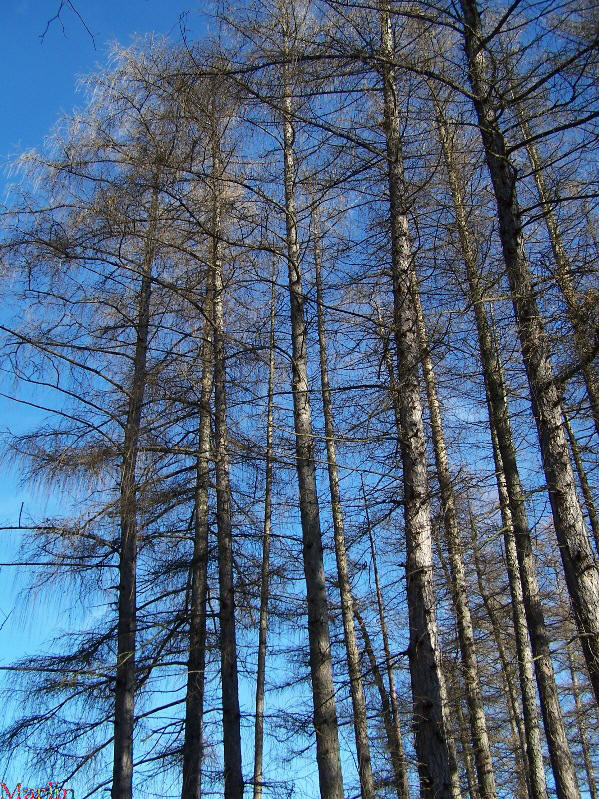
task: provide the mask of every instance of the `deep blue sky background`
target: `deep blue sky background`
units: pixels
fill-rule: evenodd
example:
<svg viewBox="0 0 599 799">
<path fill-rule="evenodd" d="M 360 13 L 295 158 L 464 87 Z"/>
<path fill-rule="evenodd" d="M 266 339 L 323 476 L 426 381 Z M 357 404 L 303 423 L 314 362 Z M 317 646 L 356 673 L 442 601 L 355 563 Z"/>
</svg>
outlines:
<svg viewBox="0 0 599 799">
<path fill-rule="evenodd" d="M 68 7 L 63 8 L 60 19 L 50 23 L 42 42 L 40 36 L 60 5 L 59 0 L 1 0 L 0 6 L 0 201 L 5 202 L 10 160 L 24 150 L 39 146 L 61 114 L 83 105 L 83 97 L 76 92 L 77 76 L 91 72 L 106 61 L 109 43 L 116 40 L 125 45 L 130 44 L 135 34 L 158 33 L 179 40 L 183 23 L 191 40 L 210 25 L 205 2 L 194 0 L 72 0 L 94 39 Z M 60 623 L 64 605 L 56 595 L 47 597 L 39 594 L 27 602 L 19 592 L 27 582 L 27 575 L 13 566 L 0 566 L 0 668 L 29 653 L 40 653 L 40 648 Z M 53 498 L 20 485 L 14 469 L 0 458 L 0 526 L 6 527 L 17 523 L 22 502 L 24 506 L 24 523 L 29 514 L 38 515 L 52 512 Z M 40 416 L 37 412 L 0 397 L 0 429 L 24 430 Z M 21 534 L 3 529 L 0 533 L 0 564 L 15 560 Z M 0 781 L 27 778 L 19 761 L 8 766 L 0 761 Z M 0 381 L 0 391 L 9 395 L 14 389 L 4 375 Z M 3 702 L 4 721 L 11 715 L 11 704 Z"/>
</svg>

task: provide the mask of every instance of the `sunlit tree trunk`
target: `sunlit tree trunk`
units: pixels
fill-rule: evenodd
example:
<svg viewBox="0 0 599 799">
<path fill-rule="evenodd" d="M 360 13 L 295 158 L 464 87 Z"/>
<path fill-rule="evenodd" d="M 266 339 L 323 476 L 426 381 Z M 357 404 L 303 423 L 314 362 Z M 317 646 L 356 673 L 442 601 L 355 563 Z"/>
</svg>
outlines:
<svg viewBox="0 0 599 799">
<path fill-rule="evenodd" d="M 435 110 L 439 133 L 444 153 L 471 299 L 474 307 L 482 369 L 486 388 L 491 426 L 497 442 L 496 467 L 500 495 L 505 488 L 508 504 L 502 507 L 507 558 L 514 542 L 508 532 L 514 529 L 519 575 L 531 644 L 534 655 L 535 670 L 551 760 L 557 784 L 564 797 L 575 799 L 578 795 L 576 775 L 564 727 L 538 585 L 523 492 L 519 476 L 508 411 L 507 397 L 486 313 L 467 223 L 463 191 L 454 161 L 447 128 L 440 106 L 435 99 Z M 527 690 L 525 705 L 529 767 L 533 796 L 543 797 L 546 792 L 541 756 L 532 722 L 533 716 L 532 697 L 525 674 L 521 673 L 522 688 Z M 516 609 L 518 586 L 510 579 L 513 601 Z M 523 631 L 518 627 L 519 647 L 525 646 Z M 514 617 L 514 623 L 517 627 L 523 621 Z M 525 657 L 525 652 L 519 650 L 519 657 Z M 509 524 L 506 514 L 509 507 Z"/>
<path fill-rule="evenodd" d="M 465 45 L 474 104 L 497 205 L 501 243 L 511 290 L 519 338 L 530 389 L 530 396 L 537 427 L 544 469 L 552 510 L 555 530 L 581 643 L 595 696 L 599 701 L 599 574 L 578 500 L 565 432 L 562 424 L 560 399 L 549 357 L 547 337 L 537 305 L 530 271 L 525 254 L 521 215 L 517 198 L 516 171 L 507 154 L 505 140 L 491 101 L 487 59 L 484 49 L 479 13 L 475 0 L 459 0 L 463 14 Z M 574 771 L 565 760 L 562 765 L 569 775 L 558 786 L 559 795 L 565 797 L 579 797 Z"/>
<path fill-rule="evenodd" d="M 564 422 L 578 478 L 591 528 L 596 551 L 599 555 L 599 518 L 590 486 L 587 477 L 581 455 L 580 448 L 566 410 L 563 407 L 563 414 Z"/>
<path fill-rule="evenodd" d="M 428 401 L 437 478 L 439 482 L 445 537 L 449 556 L 450 576 L 449 585 L 457 618 L 459 647 L 461 656 L 465 694 L 469 712 L 472 741 L 480 799 L 494 799 L 496 792 L 494 774 L 481 691 L 473 627 L 469 605 L 462 545 L 457 521 L 455 502 L 435 377 L 427 336 L 418 286 L 414 284 L 413 297 L 421 354 L 421 360 Z"/>
<path fill-rule="evenodd" d="M 390 210 L 391 252 L 394 307 L 394 331 L 396 347 L 400 417 L 399 434 L 403 473 L 407 597 L 410 632 L 409 656 L 414 714 L 413 721 L 422 799 L 447 799 L 460 793 L 456 763 L 451 760 L 448 744 L 450 729 L 446 713 L 446 691 L 439 649 L 433 576 L 432 542 L 428 492 L 426 447 L 423 426 L 418 374 L 419 356 L 418 333 L 413 304 L 413 264 L 404 185 L 399 112 L 393 63 L 395 59 L 388 2 L 380 2 L 381 44 L 379 69 L 382 81 Z"/>
</svg>

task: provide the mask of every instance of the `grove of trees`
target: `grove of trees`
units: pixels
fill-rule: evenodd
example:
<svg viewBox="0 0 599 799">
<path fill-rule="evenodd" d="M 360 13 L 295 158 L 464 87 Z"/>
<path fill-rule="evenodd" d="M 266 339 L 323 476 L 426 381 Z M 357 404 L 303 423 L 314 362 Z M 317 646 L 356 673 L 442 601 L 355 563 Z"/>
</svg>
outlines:
<svg viewBox="0 0 599 799">
<path fill-rule="evenodd" d="M 591 0 L 458 0 L 258 0 L 218 5 L 204 40 L 173 43 L 149 37 L 128 48 L 115 47 L 108 65 L 85 80 L 85 107 L 60 121 L 43 148 L 20 155 L 2 214 L 0 356 L 5 392 L 37 422 L 4 432 L 3 462 L 52 500 L 50 514 L 26 509 L 10 524 L 22 543 L 17 564 L 28 575 L 21 601 L 53 590 L 70 597 L 44 652 L 20 660 L 4 671 L 3 689 L 10 709 L 0 734 L 0 769 L 15 763 L 82 796 L 159 797 L 426 799 L 598 799 L 599 719 L 599 9 Z"/>
</svg>

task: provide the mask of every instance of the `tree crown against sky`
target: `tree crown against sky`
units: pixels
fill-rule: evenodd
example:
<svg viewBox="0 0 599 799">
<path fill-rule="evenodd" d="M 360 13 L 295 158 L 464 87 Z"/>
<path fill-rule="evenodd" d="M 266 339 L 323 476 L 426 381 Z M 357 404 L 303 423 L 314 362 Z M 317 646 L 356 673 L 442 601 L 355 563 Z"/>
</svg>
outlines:
<svg viewBox="0 0 599 799">
<path fill-rule="evenodd" d="M 554 3 L 478 9 L 465 1 L 461 10 L 381 3 L 377 5 L 324 3 L 222 8 L 221 42 L 177 47 L 155 40 L 115 50 L 111 64 L 88 79 L 89 105 L 58 128 L 49 148 L 22 156 L 23 180 L 5 213 L 3 367 L 16 398 L 45 411 L 39 424 L 6 437 L 13 463 L 64 504 L 45 519 L 28 508 L 23 552 L 35 586 L 68 578 L 84 608 L 47 652 L 11 671 L 31 703 L 3 732 L 4 750 L 24 763 L 48 764 L 89 794 L 108 787 L 117 799 L 143 788 L 179 794 L 190 721 L 190 649 L 203 652 L 200 775 L 204 789 L 236 797 L 252 771 L 253 692 L 261 579 L 270 571 L 263 794 L 304 793 L 331 796 L 344 789 L 363 796 L 421 793 L 543 796 L 543 781 L 561 797 L 577 796 L 576 780 L 594 790 L 593 648 L 578 643 L 595 635 L 585 581 L 569 574 L 567 513 L 592 525 L 597 486 L 596 375 L 596 177 L 591 170 L 596 132 L 596 52 L 591 11 L 579 8 L 564 22 Z M 266 461 L 273 465 L 272 550 L 267 564 L 263 549 Z M 357 679 L 362 682 L 370 744 L 368 756 L 355 721 Z M 577 632 L 550 593 L 555 581 L 576 607 Z M 420 682 L 418 659 L 426 648 L 435 680 Z M 532 759 L 534 730 L 549 767 Z M 350 628 L 357 638 L 358 664 L 350 659 Z M 534 657 L 526 674 L 527 623 Z M 596 555 L 579 549 L 593 575 Z M 267 436 L 267 405 L 273 412 L 273 438 Z M 535 661 L 542 726 L 532 681 Z M 556 427 L 564 443 L 556 455 Z"/>
</svg>

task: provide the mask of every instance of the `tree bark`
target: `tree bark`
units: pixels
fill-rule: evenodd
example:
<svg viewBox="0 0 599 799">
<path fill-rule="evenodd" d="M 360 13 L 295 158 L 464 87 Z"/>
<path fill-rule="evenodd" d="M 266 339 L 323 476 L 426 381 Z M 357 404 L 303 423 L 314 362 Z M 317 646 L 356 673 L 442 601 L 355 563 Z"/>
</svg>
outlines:
<svg viewBox="0 0 599 799">
<path fill-rule="evenodd" d="M 383 722 L 393 769 L 395 786 L 398 799 L 409 799 L 409 791 L 404 753 L 400 730 L 394 719 L 390 698 L 385 686 L 368 631 L 362 616 L 354 604 L 354 613 L 360 627 L 366 652 L 375 684 L 379 693 Z"/>
<path fill-rule="evenodd" d="M 530 786 L 530 777 L 526 753 L 527 749 L 527 739 L 525 726 L 519 706 L 517 693 L 503 637 L 501 620 L 496 598 L 489 593 L 484 582 L 484 574 L 480 561 L 476 523 L 471 508 L 469 507 L 470 524 L 472 535 L 473 556 L 480 594 L 491 625 L 492 632 L 499 659 L 505 690 L 518 778 L 519 797 L 533 796 Z M 534 689 L 534 677 L 532 665 L 532 657 L 528 643 L 527 631 L 525 627 L 525 618 L 520 594 L 519 618 L 524 626 L 522 633 L 524 640 L 528 664 L 526 679 L 532 690 L 531 698 L 534 703 L 534 714 L 536 717 L 536 695 Z M 542 769 L 542 755 L 538 730 L 538 720 L 536 720 L 534 746 L 538 747 L 538 764 Z M 512 571 L 517 564 L 514 545 L 514 562 L 507 568 Z"/>
<path fill-rule="evenodd" d="M 573 799 L 579 796 L 575 771 L 564 727 L 541 603 L 522 487 L 520 481 L 507 404 L 507 396 L 486 313 L 466 218 L 463 191 L 454 161 L 447 128 L 440 106 L 433 94 L 438 129 L 444 154 L 470 293 L 474 308 L 483 374 L 486 390 L 492 436 L 497 445 L 494 451 L 499 496 L 506 495 L 502 507 L 507 562 L 516 553 L 519 578 L 533 653 L 541 706 L 552 766 L 559 795 Z M 546 797 L 546 787 L 540 749 L 534 722 L 533 695 L 524 668 L 527 660 L 526 639 L 520 618 L 519 589 L 512 563 L 510 580 L 519 653 L 527 734 L 529 769 L 533 796 Z M 514 540 L 511 529 L 515 535 L 517 553 L 513 551 Z"/>
<path fill-rule="evenodd" d="M 275 279 L 273 270 L 270 307 L 269 366 L 267 410 L 264 516 L 262 561 L 261 572 L 258 651 L 255 709 L 253 799 L 261 799 L 263 783 L 263 741 L 264 719 L 265 674 L 268 612 L 270 556 L 270 544 L 272 524 L 273 445 L 274 420 L 275 312 Z"/>
<path fill-rule="evenodd" d="M 141 274 L 133 370 L 125 428 L 120 483 L 120 517 L 121 539 L 120 543 L 117 638 L 117 660 L 115 690 L 113 780 L 110 799 L 132 799 L 134 708 L 134 698 L 136 683 L 135 652 L 136 624 L 137 509 L 136 471 L 146 379 L 146 371 L 152 278 L 152 267 L 155 256 L 158 208 L 158 186 L 156 181 L 151 196 Z"/>
<path fill-rule="evenodd" d="M 365 491 L 362 482 L 362 489 L 367 526 L 369 538 L 377 598 L 377 606 L 385 656 L 385 663 L 389 688 L 389 696 L 391 704 L 392 720 L 395 732 L 395 739 L 397 767 L 396 766 L 397 790 L 399 799 L 409 799 L 409 789 L 406 764 L 402 741 L 401 727 L 395 682 L 393 663 L 391 655 L 382 592 L 380 585 L 376 552 Z M 391 362 L 390 365 L 390 380 L 392 391 L 394 387 L 394 376 Z"/>
<path fill-rule="evenodd" d="M 439 650 L 433 577 L 432 543 L 428 493 L 426 447 L 423 427 L 418 374 L 419 354 L 417 325 L 413 305 L 413 263 L 404 186 L 400 128 L 393 63 L 394 55 L 388 1 L 381 0 L 381 57 L 379 69 L 382 78 L 390 211 L 392 274 L 393 278 L 394 316 L 401 426 L 399 432 L 403 474 L 407 593 L 410 634 L 409 656 L 414 712 L 413 717 L 422 799 L 448 799 L 458 793 L 457 764 L 451 761 L 448 745 L 449 727 L 446 711 L 447 706 L 446 691 Z"/>
<path fill-rule="evenodd" d="M 469 712 L 471 733 L 480 799 L 495 799 L 496 789 L 489 741 L 481 691 L 473 628 L 469 605 L 462 545 L 458 528 L 453 488 L 449 466 L 449 460 L 442 423 L 441 412 L 418 286 L 414 284 L 413 296 L 421 355 L 421 361 L 428 401 L 437 477 L 440 489 L 444 528 L 449 557 L 450 577 L 449 585 L 457 618 L 458 638 L 462 664 L 465 694 Z"/>
<path fill-rule="evenodd" d="M 206 649 L 206 613 L 207 595 L 209 480 L 211 418 L 210 398 L 212 391 L 212 289 L 209 284 L 206 291 L 204 331 L 202 345 L 202 370 L 200 396 L 200 419 L 198 435 L 198 449 L 196 459 L 196 483 L 194 517 L 194 539 L 191 569 L 191 585 L 188 671 L 187 680 L 181 799 L 201 799 L 201 786 L 203 747 L 203 719 Z"/>
<path fill-rule="evenodd" d="M 575 701 L 576 715 L 576 719 L 586 775 L 588 788 L 591 799 L 599 799 L 599 795 L 596 782 L 591 754 L 584 717 L 584 711 L 582 703 L 576 670 L 575 661 L 572 645 L 568 640 L 567 645 L 567 657 L 572 683 L 572 692 Z"/>
<path fill-rule="evenodd" d="M 515 110 L 524 137 L 527 141 L 526 148 L 531 165 L 538 194 L 554 257 L 556 282 L 565 300 L 568 318 L 572 327 L 576 353 L 579 360 L 597 436 L 599 436 L 599 385 L 592 364 L 592 342 L 588 341 L 586 323 L 579 304 L 571 277 L 571 269 L 557 221 L 552 206 L 546 184 L 543 167 L 535 142 L 531 140 L 531 131 L 521 106 L 516 103 Z"/>
<path fill-rule="evenodd" d="M 307 332 L 305 323 L 300 254 L 297 233 L 297 216 L 295 192 L 296 173 L 294 147 L 295 133 L 292 118 L 292 107 L 289 68 L 286 63 L 283 67 L 284 94 L 282 103 L 284 111 L 282 121 L 284 141 L 283 146 L 287 253 L 292 343 L 292 387 L 300 511 L 303 540 L 303 560 L 306 585 L 311 678 L 320 790 L 322 799 L 343 799 L 343 785 L 329 631 L 329 618 L 318 501 L 307 365 Z M 288 50 L 287 33 L 285 33 L 285 50 Z"/>
<path fill-rule="evenodd" d="M 569 442 L 583 496 L 588 518 L 590 522 L 596 552 L 599 554 L 599 518 L 582 459 L 580 449 L 566 410 L 562 408 L 565 427 Z"/>
<path fill-rule="evenodd" d="M 599 702 L 599 574 L 576 493 L 575 483 L 562 422 L 560 400 L 549 357 L 547 338 L 537 305 L 530 272 L 525 255 L 521 216 L 517 198 L 516 172 L 507 155 L 505 140 L 490 100 L 492 96 L 478 10 L 475 0 L 460 0 L 464 20 L 464 37 L 474 104 L 497 205 L 501 243 L 511 290 L 519 338 L 530 389 L 532 407 L 536 422 L 557 539 L 580 638 L 595 696 Z M 579 796 L 574 782 L 563 786 L 564 796 Z"/>
<path fill-rule="evenodd" d="M 335 431 L 328 368 L 328 358 L 325 328 L 321 266 L 320 234 L 316 208 L 312 213 L 312 227 L 317 298 L 317 321 L 320 357 L 321 388 L 325 426 L 328 471 L 336 558 L 346 654 L 352 704 L 354 730 L 362 799 L 374 799 L 375 793 L 368 736 L 366 711 L 353 611 L 353 605 L 346 550 L 343 514 L 335 444 Z"/>
<path fill-rule="evenodd" d="M 225 366 L 225 333 L 223 303 L 223 289 L 221 226 L 221 212 L 223 171 L 216 121 L 213 117 L 212 145 L 213 165 L 212 186 L 211 275 L 213 283 L 213 317 L 214 323 L 213 342 L 214 392 L 215 418 L 215 449 L 219 591 L 219 610 L 224 758 L 224 799 L 242 799 L 244 786 L 243 782 L 238 681 L 233 568 L 233 549 L 228 451 L 226 377 Z"/>
</svg>

